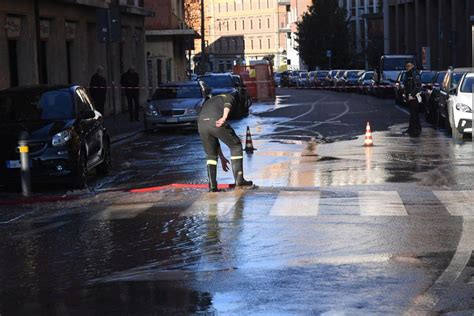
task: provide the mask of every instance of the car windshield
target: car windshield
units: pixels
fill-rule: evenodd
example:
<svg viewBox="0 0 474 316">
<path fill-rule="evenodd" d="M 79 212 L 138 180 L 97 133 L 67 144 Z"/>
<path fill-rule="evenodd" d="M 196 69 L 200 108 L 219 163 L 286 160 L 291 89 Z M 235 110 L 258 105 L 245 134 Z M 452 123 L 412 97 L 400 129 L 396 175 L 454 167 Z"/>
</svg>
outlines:
<svg viewBox="0 0 474 316">
<path fill-rule="evenodd" d="M 207 84 L 206 85 L 212 88 L 224 88 L 233 87 L 234 85 L 232 78 L 230 76 L 226 76 L 222 75 L 223 76 L 204 76 L 199 79 L 203 81 Z"/>
<path fill-rule="evenodd" d="M 440 72 L 442 73 L 438 73 L 438 75 L 436 79 L 436 83 L 441 85 L 444 80 L 446 73 L 447 72 Z"/>
<path fill-rule="evenodd" d="M 301 72 L 299 76 L 301 77 L 299 78 L 307 78 L 308 73 L 307 72 L 303 72 L 302 73 Z"/>
<path fill-rule="evenodd" d="M 415 63 L 414 58 L 398 57 L 391 57 L 389 58 L 384 58 L 383 61 L 383 65 L 382 69 L 385 71 L 389 71 L 394 70 L 392 71 L 400 70 L 404 70 L 405 68 L 405 64 L 407 60 L 411 61 L 414 65 Z"/>
<path fill-rule="evenodd" d="M 360 76 L 360 72 L 358 71 L 351 71 L 347 73 L 347 77 L 350 78 L 359 78 Z"/>
<path fill-rule="evenodd" d="M 36 121 L 45 120 L 61 120 L 74 118 L 74 105 L 69 91 L 65 90 L 55 90 L 51 91 L 39 91 L 32 93 L 0 94 L 0 122 Z"/>
<path fill-rule="evenodd" d="M 366 80 L 370 80 L 373 79 L 373 73 L 365 73 L 364 75 L 364 79 Z"/>
<path fill-rule="evenodd" d="M 196 98 L 201 98 L 202 96 L 200 87 L 194 86 L 175 86 L 173 87 L 162 87 L 156 90 L 153 96 L 153 100 L 175 99 Z"/>
<path fill-rule="evenodd" d="M 468 76 L 470 77 L 466 77 L 463 82 L 460 91 L 463 93 L 473 93 L 474 80 L 474 76 Z"/>
<path fill-rule="evenodd" d="M 421 74 L 421 82 L 425 84 L 428 83 L 430 83 L 433 79 L 435 75 L 435 73 L 431 72 L 425 72 Z"/>
<path fill-rule="evenodd" d="M 465 73 L 455 73 L 453 74 L 452 83 L 454 85 L 458 85 L 464 74 Z"/>
<path fill-rule="evenodd" d="M 328 72 L 318 72 L 317 75 L 318 78 L 323 78 L 327 76 L 328 74 Z"/>
</svg>

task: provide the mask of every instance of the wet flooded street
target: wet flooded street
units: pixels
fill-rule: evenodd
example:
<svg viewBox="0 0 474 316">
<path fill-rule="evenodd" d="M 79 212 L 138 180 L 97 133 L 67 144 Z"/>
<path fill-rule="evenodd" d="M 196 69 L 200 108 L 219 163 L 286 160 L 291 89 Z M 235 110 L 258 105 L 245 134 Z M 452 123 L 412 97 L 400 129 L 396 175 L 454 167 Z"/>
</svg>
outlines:
<svg viewBox="0 0 474 316">
<path fill-rule="evenodd" d="M 116 314 L 139 315 L 288 315 L 303 314 L 344 315 L 440 313 L 453 312 L 469 314 L 474 310 L 474 258 L 474 191 L 472 186 L 474 153 L 471 138 L 457 143 L 445 132 L 425 125 L 421 138 L 410 138 L 403 135 L 408 119 L 406 109 L 396 107 L 393 101 L 337 92 L 279 89 L 276 103 L 254 104 L 250 117 L 231 124 L 244 141 L 247 125 L 251 128 L 255 153 L 244 157 L 246 177 L 254 181 L 256 187 L 211 193 L 204 189 L 159 187 L 172 184 L 206 184 L 205 155 L 196 131 L 163 131 L 138 135 L 113 144 L 113 172 L 105 178 L 91 177 L 88 190 L 70 192 L 60 187 L 38 189 L 30 202 L 22 201 L 17 193 L 4 190 L 0 195 L 0 315 L 35 314 L 103 315 Z M 369 120 L 373 130 L 374 147 L 363 147 L 365 127 Z M 219 165 L 218 180 L 221 184 L 233 183 L 232 172 L 224 173 Z M 38 202 L 45 197 L 60 197 L 54 202 Z M 141 188 L 152 188 L 144 194 L 130 191 Z"/>
</svg>

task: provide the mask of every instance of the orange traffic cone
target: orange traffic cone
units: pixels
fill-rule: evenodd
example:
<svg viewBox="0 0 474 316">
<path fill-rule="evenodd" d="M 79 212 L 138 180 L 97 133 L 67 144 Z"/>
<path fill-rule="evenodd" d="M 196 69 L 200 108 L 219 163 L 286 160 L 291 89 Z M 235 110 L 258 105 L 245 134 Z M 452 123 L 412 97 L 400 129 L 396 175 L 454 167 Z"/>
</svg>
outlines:
<svg viewBox="0 0 474 316">
<path fill-rule="evenodd" d="M 366 131 L 365 137 L 364 146 L 369 147 L 374 145 L 373 142 L 372 134 L 370 124 L 371 123 L 367 122 Z"/>
<path fill-rule="evenodd" d="M 251 136 L 250 129 L 247 125 L 246 140 L 245 150 L 247 154 L 253 154 L 254 150 L 256 150 L 253 145 L 252 137 Z"/>
</svg>

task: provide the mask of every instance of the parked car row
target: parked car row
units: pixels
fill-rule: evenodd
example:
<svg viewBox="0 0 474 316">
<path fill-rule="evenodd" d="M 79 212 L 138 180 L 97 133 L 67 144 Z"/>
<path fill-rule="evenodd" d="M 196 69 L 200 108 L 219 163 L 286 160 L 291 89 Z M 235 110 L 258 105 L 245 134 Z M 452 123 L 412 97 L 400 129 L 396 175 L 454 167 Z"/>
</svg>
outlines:
<svg viewBox="0 0 474 316">
<path fill-rule="evenodd" d="M 474 68 L 456 68 L 445 71 L 430 71 L 426 70 L 420 71 L 421 83 L 421 97 L 422 107 L 425 111 L 427 121 L 438 126 L 444 126 L 451 132 L 454 138 L 459 139 L 468 133 L 472 133 L 472 115 L 473 97 L 472 93 L 474 81 Z M 390 82 L 379 83 L 376 80 L 374 71 L 349 70 L 331 70 L 324 71 L 296 72 L 299 78 L 296 84 L 292 84 L 288 86 L 303 87 L 322 87 L 333 90 L 340 91 L 356 92 L 378 96 L 389 96 L 393 94 L 396 104 L 402 106 L 406 104 L 403 94 L 406 71 L 399 71 L 392 74 L 395 79 Z M 285 82 L 291 82 L 291 75 L 296 71 L 288 72 L 289 81 L 285 81 L 285 73 L 280 74 L 280 82 L 283 87 Z"/>
</svg>

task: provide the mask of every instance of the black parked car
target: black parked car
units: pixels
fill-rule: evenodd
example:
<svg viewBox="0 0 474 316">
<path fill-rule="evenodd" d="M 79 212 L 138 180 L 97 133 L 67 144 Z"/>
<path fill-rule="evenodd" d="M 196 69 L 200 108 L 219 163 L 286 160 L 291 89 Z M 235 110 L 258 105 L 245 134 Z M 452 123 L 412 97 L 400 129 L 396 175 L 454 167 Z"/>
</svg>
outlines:
<svg viewBox="0 0 474 316">
<path fill-rule="evenodd" d="M 33 184 L 38 183 L 55 182 L 61 179 L 78 188 L 82 188 L 86 185 L 88 172 L 94 168 L 101 174 L 107 174 L 111 168 L 110 140 L 104 127 L 102 115 L 95 110 L 85 89 L 79 86 L 31 86 L 25 87 L 11 88 L 0 92 L 0 135 L 2 142 L 0 149 L 0 183 L 4 185 L 19 182 L 20 176 L 19 154 L 17 150 L 19 135 L 26 132 L 28 136 L 29 154 L 32 180 Z"/>
<path fill-rule="evenodd" d="M 437 123 L 438 117 L 438 106 L 440 94 L 440 89 L 447 72 L 446 71 L 437 72 L 433 78 L 431 83 L 427 85 L 424 93 L 425 95 L 423 99 L 425 103 L 426 115 L 427 121 L 433 123 Z"/>
<path fill-rule="evenodd" d="M 405 101 L 403 97 L 404 88 L 404 84 L 406 76 L 406 72 L 405 71 L 401 71 L 397 77 L 397 78 L 395 82 L 394 89 L 395 101 L 397 105 L 405 105 Z"/>
<path fill-rule="evenodd" d="M 233 106 L 230 113 L 230 119 L 239 119 L 243 117 L 248 115 L 251 102 L 248 94 L 244 84 L 233 75 L 228 73 L 216 73 L 214 74 L 208 74 L 200 76 L 199 79 L 203 81 L 206 85 L 212 89 L 211 95 L 226 94 L 231 94 L 234 98 L 236 102 Z"/>
</svg>

